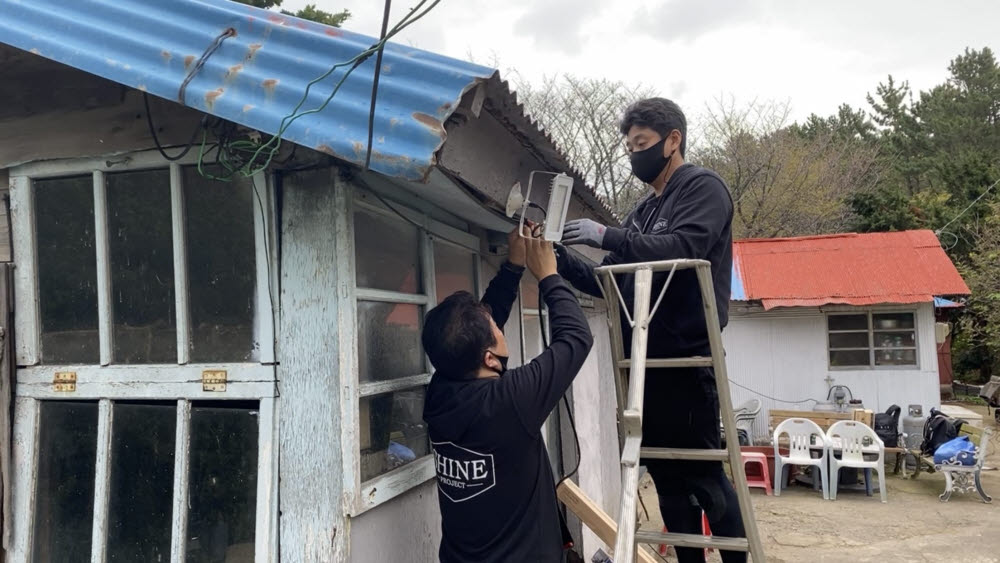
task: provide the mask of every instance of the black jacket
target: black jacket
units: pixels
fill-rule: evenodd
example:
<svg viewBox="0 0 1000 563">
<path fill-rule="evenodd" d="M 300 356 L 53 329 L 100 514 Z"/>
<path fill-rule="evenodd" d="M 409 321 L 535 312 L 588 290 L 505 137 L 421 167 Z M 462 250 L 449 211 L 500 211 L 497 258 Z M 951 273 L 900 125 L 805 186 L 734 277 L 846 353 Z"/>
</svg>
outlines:
<svg viewBox="0 0 1000 563">
<path fill-rule="evenodd" d="M 563 545 L 553 476 L 540 430 L 543 423 L 574 379 L 592 347 L 592 337 L 581 308 L 562 278 L 553 274 L 540 282 L 540 291 L 549 309 L 552 343 L 544 352 L 526 366 L 511 369 L 499 378 L 462 380 L 445 377 L 441 370 L 435 373 L 427 392 L 424 411 L 436 464 L 443 535 L 439 552 L 441 562 L 561 562 Z M 498 326 L 504 326 L 517 293 L 521 273 L 507 264 L 489 285 L 483 300 L 490 308 Z"/>
<path fill-rule="evenodd" d="M 704 259 L 710 261 L 720 325 L 727 325 L 732 269 L 732 227 L 733 205 L 729 191 L 722 179 L 712 171 L 690 164 L 684 164 L 674 172 L 660 197 L 650 194 L 626 217 L 622 227 L 607 227 L 602 247 L 610 252 L 600 265 L 680 259 Z M 710 353 L 700 291 L 694 270 L 677 271 L 650 328 L 647 353 L 651 357 L 672 357 Z M 560 248 L 558 271 L 580 291 L 601 297 L 592 266 Z M 633 303 L 633 275 L 620 275 L 617 283 L 630 310 Z M 667 274 L 659 273 L 654 276 L 651 304 L 655 302 Z M 626 354 L 630 351 L 630 331 L 623 331 Z"/>
</svg>

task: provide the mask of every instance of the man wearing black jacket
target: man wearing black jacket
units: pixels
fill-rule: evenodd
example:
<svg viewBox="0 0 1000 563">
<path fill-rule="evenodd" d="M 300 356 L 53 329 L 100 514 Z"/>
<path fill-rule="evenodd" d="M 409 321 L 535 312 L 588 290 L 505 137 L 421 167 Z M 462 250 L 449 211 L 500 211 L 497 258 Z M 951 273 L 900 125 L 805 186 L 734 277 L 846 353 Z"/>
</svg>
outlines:
<svg viewBox="0 0 1000 563">
<path fill-rule="evenodd" d="M 425 351 L 436 369 L 427 392 L 424 411 L 434 452 L 443 532 L 439 555 L 441 562 L 563 562 L 563 543 L 553 475 L 540 430 L 543 423 L 576 376 L 592 347 L 592 336 L 580 306 L 557 270 L 552 244 L 511 233 L 509 259 L 491 282 L 481 302 L 465 291 L 450 296 L 427 314 L 422 339 Z M 552 341 L 550 346 L 528 365 L 506 370 L 508 347 L 500 329 L 508 319 L 525 264 L 539 281 L 540 293 L 548 307 Z"/>
<path fill-rule="evenodd" d="M 637 205 L 620 228 L 602 225 L 586 218 L 566 223 L 563 244 L 583 244 L 609 251 L 601 265 L 680 259 L 702 259 L 710 261 L 720 325 L 727 325 L 732 263 L 732 200 L 724 181 L 714 172 L 684 162 L 686 143 L 686 118 L 674 101 L 653 97 L 631 105 L 619 126 L 629 151 L 633 173 L 652 188 L 652 192 Z M 720 449 L 719 403 L 712 368 L 681 369 L 647 369 L 643 418 L 643 446 L 656 447 Z M 735 492 L 723 471 L 721 462 L 645 460 L 659 497 L 662 516 L 669 532 L 700 533 L 701 510 L 706 512 L 714 535 L 744 538 L 745 533 Z M 711 355 L 699 286 L 693 270 L 677 271 L 649 328 L 647 357 L 658 358 Z M 600 297 L 592 266 L 559 248 L 559 272 L 579 290 Z M 702 549 L 677 548 L 679 563 L 705 562 Z M 617 280 L 628 308 L 633 305 L 633 275 L 622 275 Z M 746 561 L 745 552 L 721 552 L 725 563 Z M 652 295 L 655 301 L 668 273 L 654 275 Z M 623 336 L 626 354 L 631 350 L 631 329 L 625 329 Z"/>
</svg>

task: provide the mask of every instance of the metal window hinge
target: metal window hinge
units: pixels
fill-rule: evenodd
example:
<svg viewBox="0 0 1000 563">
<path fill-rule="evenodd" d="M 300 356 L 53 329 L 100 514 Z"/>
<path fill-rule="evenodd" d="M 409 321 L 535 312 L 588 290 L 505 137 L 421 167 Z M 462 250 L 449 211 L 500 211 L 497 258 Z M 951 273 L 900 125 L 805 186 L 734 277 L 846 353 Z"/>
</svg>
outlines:
<svg viewBox="0 0 1000 563">
<path fill-rule="evenodd" d="M 77 376 L 76 372 L 56 372 L 53 381 L 53 389 L 57 392 L 75 392 L 76 388 Z"/>
<path fill-rule="evenodd" d="M 202 377 L 203 391 L 210 392 L 225 392 L 227 383 L 227 370 L 204 370 L 202 373 Z"/>
</svg>

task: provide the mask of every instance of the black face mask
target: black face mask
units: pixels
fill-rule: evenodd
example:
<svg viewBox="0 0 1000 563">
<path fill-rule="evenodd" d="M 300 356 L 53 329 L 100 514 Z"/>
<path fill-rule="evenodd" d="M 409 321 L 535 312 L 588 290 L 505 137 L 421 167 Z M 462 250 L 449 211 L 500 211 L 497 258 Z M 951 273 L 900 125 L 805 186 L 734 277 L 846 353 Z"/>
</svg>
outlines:
<svg viewBox="0 0 1000 563">
<path fill-rule="evenodd" d="M 497 373 L 502 376 L 507 370 L 508 361 L 510 356 L 502 356 L 495 354 L 494 355 L 501 364 L 501 368 Z"/>
<path fill-rule="evenodd" d="M 667 139 L 666 137 L 652 146 L 644 150 L 631 153 L 630 157 L 631 167 L 634 175 L 643 182 L 649 184 L 655 180 L 669 163 L 675 151 L 672 151 L 668 157 L 663 157 L 662 150 Z"/>
</svg>

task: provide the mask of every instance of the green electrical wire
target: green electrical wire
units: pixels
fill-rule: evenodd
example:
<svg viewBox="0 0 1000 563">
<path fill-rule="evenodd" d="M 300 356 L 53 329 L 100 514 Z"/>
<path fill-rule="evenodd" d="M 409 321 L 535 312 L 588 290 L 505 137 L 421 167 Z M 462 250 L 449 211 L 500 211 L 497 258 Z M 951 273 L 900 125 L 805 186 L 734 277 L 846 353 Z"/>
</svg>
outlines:
<svg viewBox="0 0 1000 563">
<path fill-rule="evenodd" d="M 321 112 L 328 106 L 352 72 L 366 60 L 383 48 L 392 37 L 422 18 L 438 5 L 441 0 L 434 0 L 421 12 L 421 8 L 430 0 L 420 0 L 384 37 L 370 47 L 349 60 L 337 64 L 308 83 L 301 98 L 291 113 L 283 118 L 276 134 L 262 144 L 254 141 L 242 140 L 226 142 L 219 141 L 218 163 L 228 172 L 222 176 L 214 176 L 203 168 L 206 147 L 208 146 L 208 130 L 204 128 L 199 152 L 197 169 L 200 175 L 208 179 L 222 181 L 230 181 L 237 175 L 251 177 L 269 167 L 280 149 L 282 137 L 292 123 L 303 116 Z M 307 101 L 312 87 L 331 76 L 335 71 L 346 66 L 351 66 L 335 85 L 329 96 L 316 108 L 300 111 Z M 255 167 L 252 165 L 261 158 L 266 150 L 266 156 L 262 165 Z M 239 153 L 250 156 L 246 161 L 233 159 Z"/>
</svg>

